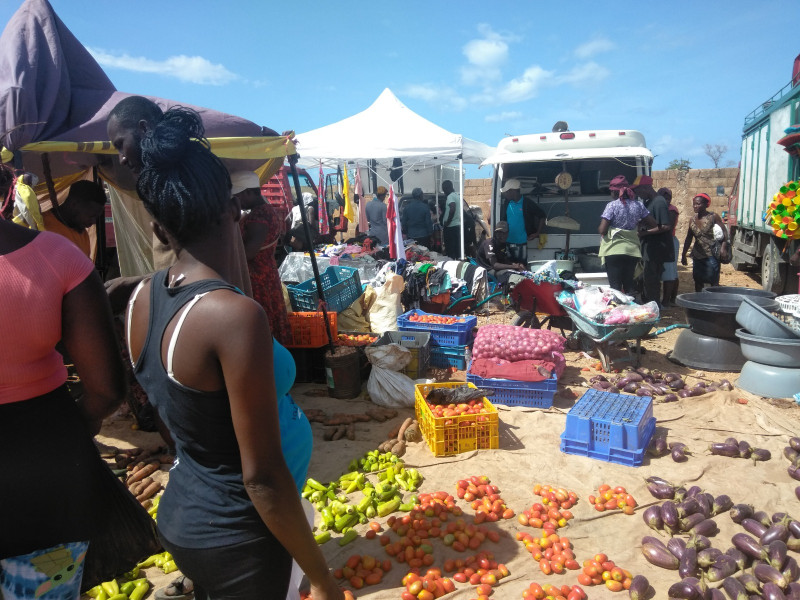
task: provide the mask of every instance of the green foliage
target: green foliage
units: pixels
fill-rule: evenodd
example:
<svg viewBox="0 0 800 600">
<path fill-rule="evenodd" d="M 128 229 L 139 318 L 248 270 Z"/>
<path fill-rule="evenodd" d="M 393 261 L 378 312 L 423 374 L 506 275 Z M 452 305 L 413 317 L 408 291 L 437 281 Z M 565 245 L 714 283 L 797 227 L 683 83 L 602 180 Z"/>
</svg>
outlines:
<svg viewBox="0 0 800 600">
<path fill-rule="evenodd" d="M 665 169 L 670 170 L 689 171 L 691 168 L 691 161 L 688 159 L 679 158 L 681 159 L 673 159 Z"/>
</svg>

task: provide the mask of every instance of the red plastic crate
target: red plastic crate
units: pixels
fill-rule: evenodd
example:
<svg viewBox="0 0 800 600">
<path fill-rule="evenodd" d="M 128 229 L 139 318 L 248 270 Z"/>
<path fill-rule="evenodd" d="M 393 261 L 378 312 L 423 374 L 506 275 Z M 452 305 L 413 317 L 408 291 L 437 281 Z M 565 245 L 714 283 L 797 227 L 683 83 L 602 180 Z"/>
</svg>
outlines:
<svg viewBox="0 0 800 600">
<path fill-rule="evenodd" d="M 286 346 L 292 348 L 319 348 L 328 344 L 328 337 L 323 318 L 323 312 L 294 312 L 288 314 L 289 322 L 292 332 L 292 342 Z M 330 325 L 331 333 L 335 342 L 338 336 L 337 317 L 337 313 L 329 310 L 327 314 Z"/>
</svg>

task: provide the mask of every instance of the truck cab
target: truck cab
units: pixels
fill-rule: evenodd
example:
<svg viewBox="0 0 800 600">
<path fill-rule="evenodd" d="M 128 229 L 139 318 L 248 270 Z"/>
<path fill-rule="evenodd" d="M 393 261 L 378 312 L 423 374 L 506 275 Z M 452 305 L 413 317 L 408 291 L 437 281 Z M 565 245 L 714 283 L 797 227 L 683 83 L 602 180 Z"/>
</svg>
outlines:
<svg viewBox="0 0 800 600">
<path fill-rule="evenodd" d="M 289 166 L 283 165 L 272 177 L 269 181 L 261 186 L 262 195 L 270 205 L 271 205 L 278 211 L 282 218 L 285 218 L 291 210 L 295 202 L 295 190 L 293 181 L 291 181 L 291 171 Z M 317 187 L 308 172 L 301 168 L 297 168 L 298 177 L 300 182 L 301 192 L 312 192 L 314 196 L 318 196 Z"/>
<path fill-rule="evenodd" d="M 496 223 L 500 220 L 502 197 L 500 190 L 504 181 L 513 178 L 520 179 L 522 195 L 532 198 L 548 217 L 543 232 L 547 237 L 541 248 L 537 239 L 528 242 L 528 262 L 555 259 L 578 261 L 581 253 L 596 253 L 600 243 L 598 231 L 601 215 L 610 197 L 608 185 L 613 177 L 624 174 L 631 184 L 637 175 L 650 175 L 654 154 L 646 147 L 644 137 L 640 132 L 632 130 L 602 130 L 570 131 L 562 126 L 558 131 L 507 137 L 500 141 L 494 154 L 484 161 L 483 165 L 492 165 L 494 169 L 492 180 L 491 223 Z"/>
</svg>

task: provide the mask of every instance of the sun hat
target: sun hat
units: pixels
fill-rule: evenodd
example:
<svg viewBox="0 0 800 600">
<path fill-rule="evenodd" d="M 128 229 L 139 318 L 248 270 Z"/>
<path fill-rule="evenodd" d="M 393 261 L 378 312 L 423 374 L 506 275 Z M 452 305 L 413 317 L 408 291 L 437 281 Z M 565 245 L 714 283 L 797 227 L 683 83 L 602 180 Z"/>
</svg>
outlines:
<svg viewBox="0 0 800 600">
<path fill-rule="evenodd" d="M 629 187 L 629 183 L 624 175 L 618 175 L 611 179 L 609 186 L 609 190 L 620 190 L 626 187 Z"/>
<path fill-rule="evenodd" d="M 515 189 L 518 190 L 521 188 L 521 183 L 519 179 L 513 178 L 507 181 L 501 188 L 499 191 L 504 192 Z"/>
</svg>

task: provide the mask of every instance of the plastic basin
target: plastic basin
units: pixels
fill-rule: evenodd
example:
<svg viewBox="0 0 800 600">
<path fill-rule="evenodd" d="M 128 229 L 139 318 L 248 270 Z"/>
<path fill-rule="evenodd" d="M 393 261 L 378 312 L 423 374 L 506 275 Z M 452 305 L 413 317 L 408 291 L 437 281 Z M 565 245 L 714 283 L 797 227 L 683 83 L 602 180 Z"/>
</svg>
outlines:
<svg viewBox="0 0 800 600">
<path fill-rule="evenodd" d="M 742 368 L 740 376 L 734 384 L 741 389 L 760 396 L 770 398 L 792 398 L 796 392 L 800 392 L 800 369 L 796 369 L 766 365 L 748 360 Z"/>
<path fill-rule="evenodd" d="M 703 289 L 702 292 L 719 293 L 725 293 L 749 297 L 763 297 L 773 299 L 777 296 L 774 292 L 760 289 L 732 286 L 712 286 Z"/>
<path fill-rule="evenodd" d="M 736 318 L 736 314 L 740 306 L 745 300 L 760 306 L 767 310 L 778 310 L 779 304 L 773 299 L 755 296 L 746 298 L 740 295 L 723 293 L 694 292 L 678 295 L 676 301 L 677 305 L 684 308 L 688 324 L 695 333 L 713 337 L 735 339 L 735 332 L 738 327 Z M 741 325 L 751 331 L 749 327 Z"/>
<path fill-rule="evenodd" d="M 669 356 L 670 360 L 691 368 L 719 371 L 738 371 L 746 361 L 738 340 L 702 335 L 688 329 L 684 329 L 677 338 L 673 349 Z"/>
<path fill-rule="evenodd" d="M 769 308 L 758 302 L 759 298 L 746 298 L 740 306 L 736 314 L 736 320 L 738 324 L 752 335 L 767 338 L 798 340 L 798 334 L 777 317 L 771 314 L 769 310 L 778 310 L 778 308 Z"/>
<path fill-rule="evenodd" d="M 739 339 L 742 353 L 747 360 L 756 361 L 762 364 L 773 366 L 791 368 L 800 368 L 800 338 L 791 339 L 771 338 L 755 335 L 743 329 L 737 329 L 736 334 Z"/>
</svg>

